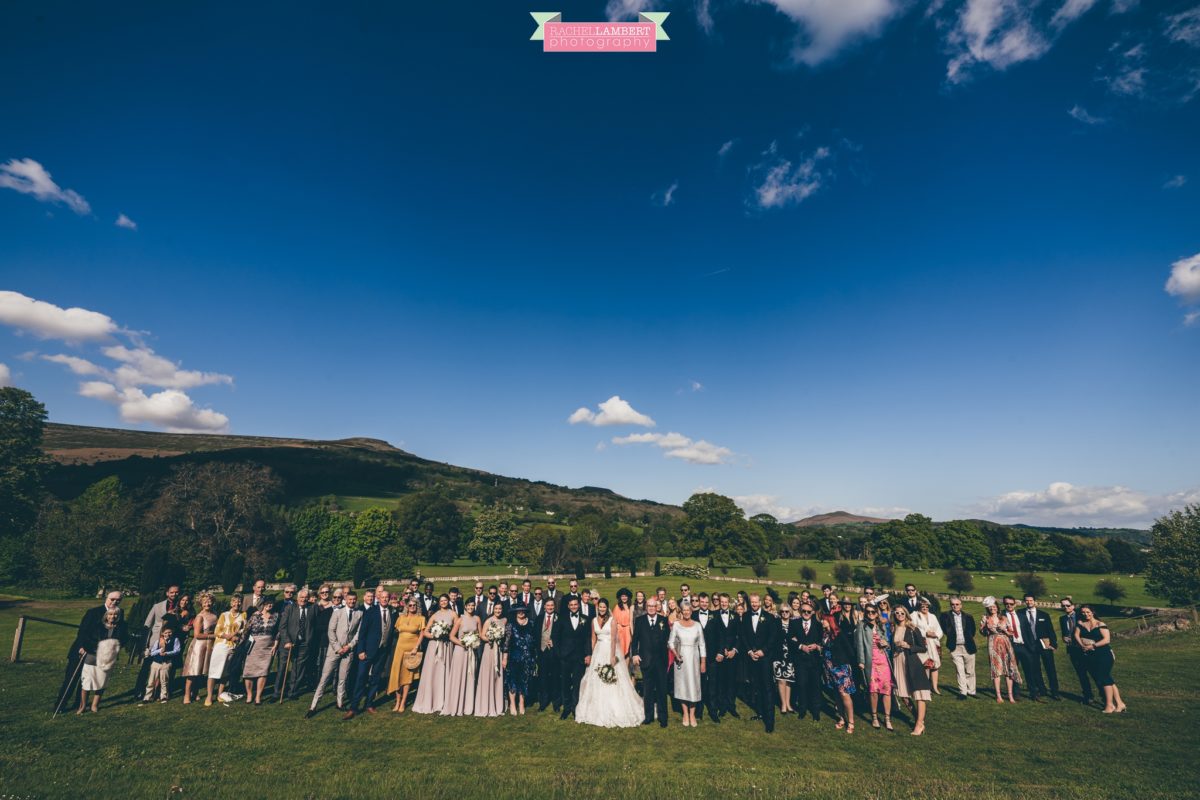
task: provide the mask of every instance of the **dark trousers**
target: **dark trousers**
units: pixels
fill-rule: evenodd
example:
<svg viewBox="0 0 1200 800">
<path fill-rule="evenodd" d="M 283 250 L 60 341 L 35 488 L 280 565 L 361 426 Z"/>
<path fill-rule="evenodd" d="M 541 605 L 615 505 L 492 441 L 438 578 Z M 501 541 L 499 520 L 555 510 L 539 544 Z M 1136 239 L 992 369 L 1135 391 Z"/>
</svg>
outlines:
<svg viewBox="0 0 1200 800">
<path fill-rule="evenodd" d="M 1059 685 L 1056 667 L 1055 656 L 1055 651 L 1043 649 L 1039 645 L 1035 651 L 1041 662 L 1042 668 L 1044 669 L 1049 688 L 1050 694 L 1056 698 L 1059 694 Z M 1043 693 L 1045 690 L 1045 685 L 1043 685 Z"/>
<path fill-rule="evenodd" d="M 1086 657 L 1082 649 L 1078 647 L 1068 647 L 1067 652 L 1074 670 L 1081 686 L 1081 693 L 1083 701 L 1087 703 L 1091 702 L 1093 698 L 1092 682 L 1089 676 Z"/>
<path fill-rule="evenodd" d="M 1041 674 L 1040 659 L 1037 651 L 1033 648 L 1026 645 L 1014 646 L 1015 653 L 1025 678 L 1025 687 L 1030 699 L 1046 693 L 1046 688 Z"/>
<path fill-rule="evenodd" d="M 578 699 L 579 687 L 586 668 L 581 656 L 565 659 L 559 659 L 560 693 L 563 707 L 567 712 L 574 712 Z"/>
<path fill-rule="evenodd" d="M 820 662 L 814 658 L 802 656 L 795 664 L 795 681 L 792 693 L 792 706 L 801 718 L 807 713 L 811 712 L 814 720 L 819 719 L 822 702 L 821 695 L 822 668 Z"/>
<path fill-rule="evenodd" d="M 667 719 L 667 674 L 666 663 L 642 668 L 643 682 L 643 702 L 646 721 L 652 721 L 655 717 L 656 709 L 660 723 L 665 723 Z"/>
<path fill-rule="evenodd" d="M 351 709 L 357 711 L 363 710 L 372 704 L 377 694 L 382 674 L 387 661 L 387 651 L 380 649 L 374 659 L 358 659 L 356 655 L 355 686 Z"/>
<path fill-rule="evenodd" d="M 738 670 L 735 656 L 734 660 L 727 658 L 719 663 L 715 662 L 715 674 L 717 691 L 715 700 L 721 712 L 735 711 L 735 705 Z"/>
<path fill-rule="evenodd" d="M 562 700 L 560 681 L 560 662 L 553 650 L 549 649 L 540 652 L 537 681 L 537 696 L 542 708 L 552 704 L 555 710 L 559 710 Z"/>
<path fill-rule="evenodd" d="M 755 661 L 751 660 L 747 662 L 747 667 L 757 714 L 763 719 L 765 729 L 768 733 L 773 731 L 775 718 L 774 685 L 773 673 L 770 661 L 766 656 Z"/>
<path fill-rule="evenodd" d="M 298 643 L 293 646 L 290 666 L 288 670 L 287 685 L 287 697 L 294 700 L 307 689 L 307 685 L 312 673 L 312 654 L 307 643 Z"/>
<path fill-rule="evenodd" d="M 718 693 L 716 663 L 708 657 L 705 672 L 701 677 L 701 710 L 707 709 L 711 718 L 716 719 L 720 709 L 717 699 Z"/>
</svg>

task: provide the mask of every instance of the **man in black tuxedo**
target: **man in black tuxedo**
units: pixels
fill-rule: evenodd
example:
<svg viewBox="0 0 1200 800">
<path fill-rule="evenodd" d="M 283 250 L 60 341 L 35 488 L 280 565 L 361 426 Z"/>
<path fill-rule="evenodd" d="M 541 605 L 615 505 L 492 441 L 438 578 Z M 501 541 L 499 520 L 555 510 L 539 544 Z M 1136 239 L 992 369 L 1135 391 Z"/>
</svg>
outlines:
<svg viewBox="0 0 1200 800">
<path fill-rule="evenodd" d="M 556 586 L 556 579 L 552 577 L 547 579 L 546 584 L 545 599 L 549 600 L 552 599 L 556 601 L 556 604 L 560 604 L 564 601 Z"/>
<path fill-rule="evenodd" d="M 976 687 L 975 664 L 977 648 L 974 639 L 976 632 L 976 625 L 974 619 L 963 611 L 962 597 L 953 597 L 950 601 L 950 610 L 941 614 L 940 625 L 946 638 L 947 649 L 955 666 L 959 692 L 958 697 L 962 699 L 976 696 Z"/>
<path fill-rule="evenodd" d="M 1072 598 L 1068 596 L 1061 600 L 1061 606 L 1064 613 L 1060 618 L 1060 625 L 1064 646 L 1075 671 L 1081 687 L 1081 702 L 1086 705 L 1091 705 L 1093 698 L 1092 681 L 1088 672 L 1084 652 L 1075 640 L 1075 633 L 1079 620 Z M 1099 687 L 1097 687 L 1097 693 L 1101 693 Z"/>
<path fill-rule="evenodd" d="M 78 627 L 76 635 L 68 652 L 66 669 L 63 682 L 56 700 L 55 711 L 61 706 L 68 707 L 78 685 L 81 670 L 80 663 L 85 654 L 84 643 L 95 636 L 94 629 L 103 623 L 104 617 L 107 612 L 114 609 L 119 612 L 118 621 L 122 621 L 124 616 L 120 604 L 123 598 L 123 593 L 117 589 L 107 593 L 104 603 L 85 612 Z"/>
<path fill-rule="evenodd" d="M 438 608 L 438 599 L 434 592 L 434 584 L 431 582 L 426 582 L 424 586 L 424 592 L 419 597 L 420 607 L 423 615 L 427 618 Z"/>
<path fill-rule="evenodd" d="M 591 632 L 588 620 L 579 613 L 579 600 L 575 598 L 568 601 L 568 613 L 559 616 L 558 622 L 552 633 L 552 649 L 557 656 L 562 704 L 561 719 L 565 719 L 574 712 L 578 699 L 579 687 L 591 654 Z"/>
<path fill-rule="evenodd" d="M 473 597 L 476 611 L 475 612 L 476 616 L 480 616 L 480 610 L 486 597 L 483 583 L 480 581 L 476 581 L 474 585 L 474 593 Z"/>
<path fill-rule="evenodd" d="M 705 592 L 701 592 L 697 597 L 698 605 L 694 618 L 702 627 L 706 653 L 715 654 L 717 650 L 715 643 L 717 625 L 710 625 L 715 618 L 716 614 L 712 608 L 709 595 Z M 716 678 L 716 668 L 707 668 L 701 679 L 702 708 L 707 708 L 711 721 L 720 723 L 719 711 L 716 701 L 717 693 Z M 713 656 L 709 655 L 707 659 L 708 664 L 713 664 Z"/>
<path fill-rule="evenodd" d="M 530 579 L 525 579 L 522 583 L 520 592 L 518 594 L 517 599 L 518 605 L 524 606 L 526 609 L 531 611 L 534 597 Z"/>
<path fill-rule="evenodd" d="M 731 597 L 723 592 L 720 596 L 720 606 L 710 624 L 716 626 L 713 633 L 714 653 L 716 695 L 715 699 L 719 715 L 729 714 L 735 718 L 739 717 L 736 707 L 737 669 L 736 659 L 739 655 L 741 646 L 736 617 L 731 607 Z"/>
<path fill-rule="evenodd" d="M 1035 596 L 1027 593 L 1024 597 L 1025 608 L 1020 611 L 1018 615 L 1026 656 L 1023 665 L 1026 669 L 1026 683 L 1032 700 L 1038 701 L 1048 690 L 1042 676 L 1041 667 L 1045 668 L 1046 676 L 1049 682 L 1049 693 L 1052 699 L 1056 700 L 1060 699 L 1054 653 L 1058 643 L 1056 633 L 1048 613 L 1037 608 Z M 1048 640 L 1048 647 L 1043 644 L 1043 640 Z"/>
<path fill-rule="evenodd" d="M 529 615 L 530 619 L 535 621 L 540 618 L 544 612 L 545 606 L 544 590 L 540 587 L 533 589 L 533 600 L 529 607 Z"/>
<path fill-rule="evenodd" d="M 904 588 L 904 596 L 901 601 L 901 603 L 909 613 L 910 617 L 920 610 L 920 599 L 915 585 L 911 583 L 907 583 Z"/>
<path fill-rule="evenodd" d="M 667 674 L 669 627 L 666 619 L 659 611 L 657 599 L 651 597 L 646 604 L 646 614 L 634 621 L 630 652 L 633 664 L 641 668 L 643 680 L 644 725 L 652 724 L 657 713 L 660 726 L 667 727 Z"/>
<path fill-rule="evenodd" d="M 579 589 L 578 580 L 572 578 L 569 582 L 569 589 L 565 596 L 565 601 L 569 603 L 572 598 L 582 600 Z"/>
<path fill-rule="evenodd" d="M 276 698 L 286 689 L 286 699 L 296 699 L 304 689 L 311 669 L 311 657 L 319 645 L 317 631 L 318 609 L 309 603 L 310 593 L 307 588 L 301 588 L 297 594 L 295 603 L 285 608 L 280 617 L 277 636 L 277 644 L 283 655 L 280 660 L 283 667 L 276 673 L 275 692 Z M 284 688 L 284 675 L 287 671 L 287 686 Z"/>
<path fill-rule="evenodd" d="M 488 586 L 487 596 L 482 603 L 476 607 L 476 616 L 480 617 L 484 621 L 492 617 L 494 605 L 499 604 L 503 607 L 503 611 L 502 615 L 507 619 L 509 610 L 507 599 L 500 596 L 496 585 Z"/>
<path fill-rule="evenodd" d="M 836 613 L 837 609 L 837 600 L 832 596 L 833 588 L 830 584 L 822 584 L 823 599 L 820 602 L 822 616 L 828 616 Z"/>
<path fill-rule="evenodd" d="M 538 656 L 537 685 L 537 696 L 539 700 L 539 711 L 543 711 L 552 704 L 555 711 L 559 711 L 561 703 L 561 692 L 558 657 L 553 648 L 553 636 L 559 617 L 554 600 L 545 600 L 541 612 L 535 619 L 537 634 L 535 641 Z"/>
<path fill-rule="evenodd" d="M 771 657 L 779 649 L 781 629 L 778 619 L 764 611 L 761 606 L 761 597 L 756 593 L 749 596 L 750 610 L 742 621 L 741 638 L 743 651 L 746 658 L 747 672 L 753 688 L 757 711 L 754 719 L 762 719 L 767 733 L 773 733 L 775 711 Z"/>
<path fill-rule="evenodd" d="M 792 705 L 801 719 L 807 713 L 811 713 L 814 720 L 819 720 L 821 707 L 822 651 L 823 628 L 816 616 L 812 602 L 806 601 L 801 603 L 800 616 L 789 621 L 790 650 L 794 654 L 795 686 L 792 695 Z"/>
<path fill-rule="evenodd" d="M 457 587 L 451 587 L 448 593 L 450 604 L 450 608 L 461 617 L 464 611 L 464 599 Z M 435 611 L 436 609 L 436 600 L 435 602 Z"/>
</svg>

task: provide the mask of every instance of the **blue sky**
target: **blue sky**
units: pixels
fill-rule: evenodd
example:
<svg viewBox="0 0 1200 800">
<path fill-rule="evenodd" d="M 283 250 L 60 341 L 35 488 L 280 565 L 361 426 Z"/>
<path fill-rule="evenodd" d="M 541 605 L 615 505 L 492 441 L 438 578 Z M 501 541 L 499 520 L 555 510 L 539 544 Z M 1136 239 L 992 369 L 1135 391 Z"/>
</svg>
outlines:
<svg viewBox="0 0 1200 800">
<path fill-rule="evenodd" d="M 56 422 L 322 438 L 372 435 L 434 460 L 675 503 L 709 487 L 786 519 L 832 509 L 1076 525 L 1146 525 L 1165 509 L 1200 500 L 1200 147 L 1200 4 L 1101 0 L 777 1 L 555 5 L 567 22 L 630 17 L 639 8 L 671 11 L 656 54 L 546 54 L 530 40 L 532 9 L 506 2 L 445 10 L 376 3 L 28 5 L 0 11 L 8 35 L 0 59 L 0 365 L 0 380 L 33 390 Z"/>
</svg>

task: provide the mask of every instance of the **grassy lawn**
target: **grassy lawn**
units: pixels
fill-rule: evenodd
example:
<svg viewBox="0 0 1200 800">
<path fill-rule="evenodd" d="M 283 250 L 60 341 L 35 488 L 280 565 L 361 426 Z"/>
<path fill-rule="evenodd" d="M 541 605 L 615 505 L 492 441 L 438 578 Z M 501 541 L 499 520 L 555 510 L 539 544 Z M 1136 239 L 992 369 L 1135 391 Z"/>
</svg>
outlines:
<svg viewBox="0 0 1200 800">
<path fill-rule="evenodd" d="M 679 726 L 612 731 L 589 728 L 547 714 L 485 720 L 381 714 L 344 723 L 329 710 L 305 722 L 302 702 L 265 707 L 153 704 L 140 708 L 127 697 L 135 674 L 118 666 L 110 684 L 110 698 L 99 715 L 49 717 L 72 631 L 30 622 L 22 663 L 0 665 L 0 797 L 305 797 L 400 796 L 426 799 L 479 797 L 664 798 L 708 796 L 788 798 L 812 794 L 837 798 L 1170 798 L 1198 796 L 1196 711 L 1200 693 L 1195 657 L 1200 640 L 1194 632 L 1117 641 L 1117 677 L 1130 712 L 1112 717 L 1070 702 L 997 706 L 990 698 L 960 703 L 949 694 L 934 698 L 926 737 L 913 740 L 902 723 L 895 734 L 874 731 L 861 719 L 853 737 L 835 731 L 831 723 L 782 717 L 772 737 L 747 718 L 687 730 Z M 92 601 L 26 600 L 7 594 L 0 599 L 0 632 L 7 638 L 21 613 L 75 622 Z M 610 597 L 619 584 L 644 589 L 678 580 L 649 578 L 590 582 Z M 1075 679 L 1064 656 L 1058 663 L 1064 690 L 1074 689 Z M 749 584 L 692 582 L 695 590 L 749 588 Z M 953 669 L 943 672 L 943 687 L 953 685 Z"/>
</svg>

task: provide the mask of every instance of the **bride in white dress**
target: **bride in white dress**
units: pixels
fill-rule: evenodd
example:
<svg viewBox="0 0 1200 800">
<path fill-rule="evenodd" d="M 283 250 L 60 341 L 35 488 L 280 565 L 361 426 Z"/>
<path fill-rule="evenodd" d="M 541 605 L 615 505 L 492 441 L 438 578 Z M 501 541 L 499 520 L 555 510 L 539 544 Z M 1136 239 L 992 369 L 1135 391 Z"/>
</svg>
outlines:
<svg viewBox="0 0 1200 800">
<path fill-rule="evenodd" d="M 604 727 L 635 727 L 642 723 L 644 714 L 642 699 L 636 692 L 618 637 L 614 635 L 615 627 L 606 598 L 598 601 L 596 617 L 592 623 L 592 652 L 590 661 L 580 685 L 579 698 L 574 714 L 576 722 Z M 612 665 L 615 677 L 612 683 L 605 683 L 596 670 L 603 665 Z"/>
</svg>

